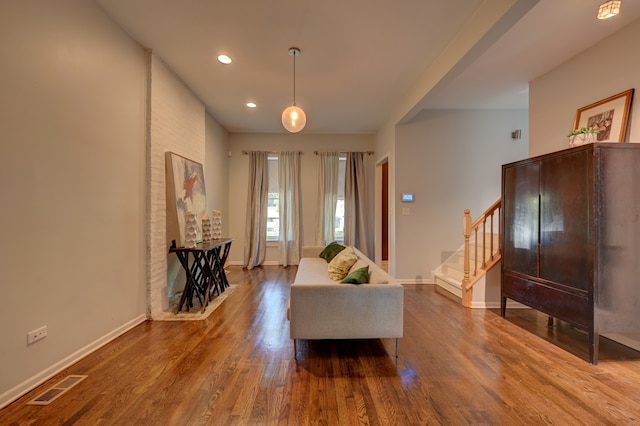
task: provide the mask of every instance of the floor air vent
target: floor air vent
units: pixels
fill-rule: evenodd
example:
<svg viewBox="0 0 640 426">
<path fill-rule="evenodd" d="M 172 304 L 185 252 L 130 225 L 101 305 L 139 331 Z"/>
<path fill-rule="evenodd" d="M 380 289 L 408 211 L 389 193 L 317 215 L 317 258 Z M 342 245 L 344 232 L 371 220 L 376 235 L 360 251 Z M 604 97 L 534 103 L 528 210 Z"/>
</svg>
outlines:
<svg viewBox="0 0 640 426">
<path fill-rule="evenodd" d="M 31 401 L 27 402 L 27 405 L 47 405 L 49 404 L 63 394 L 87 377 L 87 375 L 70 375 L 52 387 L 47 390 Z"/>
</svg>

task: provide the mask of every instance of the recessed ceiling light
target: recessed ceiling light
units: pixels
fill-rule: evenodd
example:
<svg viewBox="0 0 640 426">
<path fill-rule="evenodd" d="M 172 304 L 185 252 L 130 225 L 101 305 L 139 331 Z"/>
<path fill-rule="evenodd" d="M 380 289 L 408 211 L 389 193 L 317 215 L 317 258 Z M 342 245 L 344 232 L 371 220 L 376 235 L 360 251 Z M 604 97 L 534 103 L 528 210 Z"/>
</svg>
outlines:
<svg viewBox="0 0 640 426">
<path fill-rule="evenodd" d="M 217 59 L 218 59 L 218 61 L 224 64 L 229 64 L 233 61 L 232 60 L 229 56 L 225 55 L 219 55 Z"/>
<path fill-rule="evenodd" d="M 253 102 L 248 102 L 246 105 L 247 107 L 252 108 L 256 108 L 257 106 L 257 104 Z"/>
</svg>

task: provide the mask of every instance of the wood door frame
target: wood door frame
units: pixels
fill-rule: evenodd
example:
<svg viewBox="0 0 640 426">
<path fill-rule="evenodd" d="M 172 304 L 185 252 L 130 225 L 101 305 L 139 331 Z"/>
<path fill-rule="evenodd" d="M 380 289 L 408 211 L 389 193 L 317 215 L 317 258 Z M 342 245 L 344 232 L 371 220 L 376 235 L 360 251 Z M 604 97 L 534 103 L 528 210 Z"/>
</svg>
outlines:
<svg viewBox="0 0 640 426">
<path fill-rule="evenodd" d="M 383 250 L 382 246 L 384 238 L 383 237 L 383 220 L 387 221 L 387 237 L 386 239 L 387 245 L 388 261 L 390 256 L 390 234 L 389 236 L 391 215 L 389 211 L 391 201 L 389 197 L 391 193 L 391 188 L 389 187 L 391 180 L 389 175 L 390 169 L 390 156 L 387 152 L 381 158 L 376 161 L 375 174 L 375 256 L 374 260 L 377 264 L 381 264 Z M 387 198 L 387 210 L 385 215 L 383 211 L 383 171 L 385 163 L 387 171 L 387 186 L 386 190 Z"/>
</svg>

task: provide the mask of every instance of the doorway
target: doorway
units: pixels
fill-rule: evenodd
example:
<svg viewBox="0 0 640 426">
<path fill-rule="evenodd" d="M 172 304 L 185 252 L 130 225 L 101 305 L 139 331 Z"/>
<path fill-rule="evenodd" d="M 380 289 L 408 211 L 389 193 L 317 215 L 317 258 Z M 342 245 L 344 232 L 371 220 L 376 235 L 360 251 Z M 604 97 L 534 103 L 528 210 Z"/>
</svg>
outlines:
<svg viewBox="0 0 640 426">
<path fill-rule="evenodd" d="M 391 234 L 390 236 L 391 228 L 392 213 L 390 209 L 393 208 L 389 199 L 391 191 L 390 184 L 390 177 L 389 156 L 388 154 L 376 162 L 375 175 L 375 262 L 389 273 L 390 267 Z"/>
</svg>

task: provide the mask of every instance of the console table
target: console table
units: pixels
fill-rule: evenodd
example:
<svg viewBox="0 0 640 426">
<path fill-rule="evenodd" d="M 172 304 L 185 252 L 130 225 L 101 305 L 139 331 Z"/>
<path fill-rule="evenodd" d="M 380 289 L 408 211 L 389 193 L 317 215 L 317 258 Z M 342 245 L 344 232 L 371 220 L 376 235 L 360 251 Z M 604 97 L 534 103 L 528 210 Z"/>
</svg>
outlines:
<svg viewBox="0 0 640 426">
<path fill-rule="evenodd" d="M 168 253 L 175 253 L 186 274 L 186 283 L 179 302 L 173 313 L 179 312 L 187 303 L 187 310 L 193 306 L 194 295 L 199 301 L 203 312 L 215 293 L 220 294 L 229 286 L 224 269 L 233 238 L 222 238 L 222 239 L 199 243 L 195 248 L 177 247 L 174 239 Z M 193 257 L 191 263 L 189 257 Z"/>
</svg>

